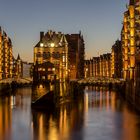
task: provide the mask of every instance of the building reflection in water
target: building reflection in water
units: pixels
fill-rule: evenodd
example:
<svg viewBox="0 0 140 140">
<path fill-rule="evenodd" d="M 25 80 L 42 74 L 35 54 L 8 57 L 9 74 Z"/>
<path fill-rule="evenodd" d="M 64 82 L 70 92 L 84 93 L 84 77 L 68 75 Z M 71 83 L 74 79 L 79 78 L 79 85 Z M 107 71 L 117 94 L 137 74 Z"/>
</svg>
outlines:
<svg viewBox="0 0 140 140">
<path fill-rule="evenodd" d="M 12 113 L 11 109 L 8 108 L 12 108 L 10 106 L 11 102 L 11 98 L 7 97 L 3 98 L 5 99 L 0 98 L 0 140 L 7 139 L 9 138 L 10 140 L 11 132 L 11 126 L 12 124 L 11 125 L 12 121 Z"/>
<path fill-rule="evenodd" d="M 62 105 L 56 109 L 51 111 L 43 110 L 37 110 L 31 109 L 31 100 L 32 88 L 22 88 L 15 91 L 9 96 L 0 96 L 0 140 L 47 140 L 83 140 L 96 139 L 107 140 L 111 139 L 116 140 L 138 140 L 140 137 L 140 117 L 138 113 L 129 105 L 122 99 L 119 96 L 115 91 L 110 91 L 106 88 L 100 87 L 91 87 L 86 87 L 85 92 L 80 94 L 77 98 L 70 102 L 66 103 Z M 61 91 L 66 91 L 65 90 L 65 86 L 62 86 Z M 59 95 L 63 95 L 63 92 L 62 93 Z"/>
<path fill-rule="evenodd" d="M 33 86 L 32 89 L 32 101 L 33 101 L 46 94 L 48 91 L 53 90 L 53 87 L 49 85 L 46 85 L 40 84 L 36 86 Z"/>
<path fill-rule="evenodd" d="M 102 110 L 103 108 L 107 110 L 111 109 L 110 108 L 114 110 L 117 108 L 115 108 L 116 92 L 114 91 L 109 91 L 107 87 L 99 87 L 93 86 L 89 86 L 85 88 L 85 104 L 88 104 L 88 108 L 93 108 L 93 109 L 97 108 Z"/>
<path fill-rule="evenodd" d="M 31 139 L 30 127 L 31 117 L 31 111 L 30 107 L 31 99 L 31 89 L 29 88 L 26 88 L 22 89 L 18 89 L 15 91 L 14 91 L 9 95 L 0 97 L 0 140 L 18 140 Z"/>
<path fill-rule="evenodd" d="M 33 118 L 32 117 L 33 129 L 33 133 L 34 139 L 39 140 L 43 140 L 47 139 L 52 140 L 71 139 L 69 138 L 74 139 L 71 137 L 75 137 L 75 132 L 80 130 L 82 132 L 84 121 L 84 95 L 82 92 L 81 95 L 76 101 L 74 100 L 70 101 L 72 102 L 66 103 L 64 104 L 52 111 L 46 111 L 40 112 L 37 110 L 32 110 Z M 66 85 L 61 85 L 60 87 L 60 91 L 61 91 L 60 95 L 63 95 L 67 93 L 62 93 L 66 91 Z M 81 134 L 76 136 L 77 138 L 78 139 L 82 140 L 82 135 L 84 134 L 80 133 Z"/>
<path fill-rule="evenodd" d="M 49 83 L 51 84 L 40 84 L 36 86 L 33 86 L 32 91 L 32 102 L 33 102 L 50 91 L 53 91 L 54 93 L 54 99 L 55 97 L 59 99 L 60 99 L 60 97 L 62 98 L 68 96 L 69 94 L 69 88 L 68 83 L 64 82 L 57 82 L 54 84 Z"/>
<path fill-rule="evenodd" d="M 85 125 L 88 126 L 91 118 L 94 124 L 91 125 L 97 125 L 98 129 L 100 128 L 100 135 L 101 133 L 103 135 L 107 133 L 111 132 L 111 134 L 107 136 L 100 136 L 101 138 L 108 139 L 112 137 L 112 139 L 117 140 L 117 139 L 128 140 L 138 140 L 140 137 L 140 117 L 138 112 L 138 115 L 132 106 L 132 105 L 126 103 L 126 101 L 120 97 L 119 93 L 116 93 L 116 91 L 109 91 L 108 88 L 102 87 L 96 87 L 90 86 L 85 88 L 85 102 L 86 110 L 85 114 L 86 116 Z M 91 133 L 95 132 L 96 130 L 97 129 L 93 128 Z M 105 128 L 103 131 L 101 128 Z M 108 116 L 108 118 L 105 117 Z M 103 126 L 106 125 L 106 127 Z M 108 130 L 105 130 L 107 129 L 108 127 Z M 95 137 L 97 136 L 95 135 L 94 135 Z M 91 117 L 92 115 L 92 119 Z M 98 121 L 99 119 L 99 123 Z"/>
</svg>

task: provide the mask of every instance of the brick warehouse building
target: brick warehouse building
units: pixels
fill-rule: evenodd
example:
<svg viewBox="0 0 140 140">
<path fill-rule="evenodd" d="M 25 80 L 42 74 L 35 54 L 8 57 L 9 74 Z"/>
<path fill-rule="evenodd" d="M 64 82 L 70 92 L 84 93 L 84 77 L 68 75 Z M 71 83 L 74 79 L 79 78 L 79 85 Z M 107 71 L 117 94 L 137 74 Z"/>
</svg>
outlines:
<svg viewBox="0 0 140 140">
<path fill-rule="evenodd" d="M 2 31 L 1 26 L 0 29 L 0 79 L 9 78 L 11 78 L 13 75 L 13 54 L 12 49 L 13 45 L 12 47 L 12 42 L 11 40 L 7 35 L 5 31 Z"/>
<path fill-rule="evenodd" d="M 68 35 L 63 34 L 60 32 L 56 33 L 56 32 L 49 30 L 45 35 L 44 32 L 40 32 L 40 40 L 34 48 L 34 63 L 35 67 L 36 71 L 34 72 L 40 72 L 40 76 L 36 77 L 36 79 L 42 77 L 42 81 L 44 79 L 48 80 L 53 79 L 55 78 L 61 81 L 64 81 L 68 79 L 74 79 L 84 77 L 84 43 L 83 38 L 80 33 L 78 34 L 70 34 L 72 35 L 66 34 Z M 45 76 L 41 75 L 42 72 L 41 71 L 45 70 L 44 68 L 41 69 L 41 63 L 43 68 L 44 66 L 44 63 L 48 64 L 45 62 L 49 62 L 53 64 L 54 65 L 54 69 L 50 68 L 50 71 L 54 71 L 49 75 L 47 75 L 47 79 Z M 40 67 L 38 70 L 36 67 L 38 66 Z"/>
</svg>

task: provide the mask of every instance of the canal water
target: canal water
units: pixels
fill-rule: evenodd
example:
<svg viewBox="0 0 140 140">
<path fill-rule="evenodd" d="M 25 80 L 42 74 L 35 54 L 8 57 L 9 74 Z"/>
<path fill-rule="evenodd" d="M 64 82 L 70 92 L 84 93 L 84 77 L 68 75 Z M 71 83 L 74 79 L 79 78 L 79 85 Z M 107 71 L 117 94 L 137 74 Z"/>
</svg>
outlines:
<svg viewBox="0 0 140 140">
<path fill-rule="evenodd" d="M 32 90 L 29 86 L 28 88 L 21 88 L 14 91 L 9 95 L 0 97 L 0 140 L 140 140 L 140 115 L 128 104 L 114 91 L 108 91 L 108 89 L 96 87 L 86 87 L 85 91 L 78 97 L 72 102 L 62 105 L 55 110 L 49 111 L 43 110 L 39 110 L 31 109 L 31 98 Z"/>
</svg>

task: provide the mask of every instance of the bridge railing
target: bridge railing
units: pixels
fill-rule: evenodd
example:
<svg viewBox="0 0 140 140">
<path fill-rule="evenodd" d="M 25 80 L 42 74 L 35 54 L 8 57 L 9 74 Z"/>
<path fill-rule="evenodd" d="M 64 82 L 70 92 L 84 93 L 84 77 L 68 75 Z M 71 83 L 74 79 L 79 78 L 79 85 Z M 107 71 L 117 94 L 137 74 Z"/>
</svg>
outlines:
<svg viewBox="0 0 140 140">
<path fill-rule="evenodd" d="M 32 79 L 30 78 L 8 78 L 6 79 L 2 79 L 1 78 L 0 83 L 9 83 L 9 84 L 13 82 L 13 81 L 19 83 L 31 83 L 32 81 Z"/>
<path fill-rule="evenodd" d="M 86 84 L 90 83 L 88 84 L 101 83 L 105 83 L 103 84 L 108 83 L 106 84 L 111 83 L 115 83 L 113 84 L 118 83 L 120 83 L 126 81 L 124 79 L 116 78 L 102 77 L 91 77 L 87 78 L 79 80 L 78 81 L 79 84 Z"/>
</svg>

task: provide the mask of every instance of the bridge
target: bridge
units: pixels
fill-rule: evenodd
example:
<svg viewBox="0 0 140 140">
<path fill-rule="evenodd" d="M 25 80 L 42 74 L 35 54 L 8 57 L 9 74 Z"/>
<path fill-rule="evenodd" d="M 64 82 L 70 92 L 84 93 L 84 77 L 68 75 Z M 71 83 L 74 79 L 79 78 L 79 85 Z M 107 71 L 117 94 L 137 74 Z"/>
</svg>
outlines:
<svg viewBox="0 0 140 140">
<path fill-rule="evenodd" d="M 54 107 L 57 103 L 59 104 L 69 102 L 69 100 L 70 100 L 79 96 L 80 95 L 82 90 L 83 90 L 83 86 L 80 85 L 89 85 L 89 84 L 93 85 L 102 86 L 112 84 L 120 84 L 120 85 L 125 82 L 123 79 L 118 79 L 103 77 L 92 77 L 88 78 L 71 80 L 70 81 L 69 83 L 57 82 L 54 84 L 51 83 L 47 85 L 45 84 L 44 86 L 41 82 L 39 85 L 35 86 L 33 86 L 32 90 L 32 107 L 37 108 Z M 21 85 L 28 84 L 32 84 L 32 79 L 30 78 L 10 78 L 6 79 L 0 80 L 0 90 L 6 89 L 7 91 L 7 87 L 11 88 L 11 85 L 14 83 Z M 14 86 L 15 88 L 19 86 Z"/>
<path fill-rule="evenodd" d="M 89 77 L 91 78 L 78 79 L 80 80 L 76 79 L 71 80 L 67 83 L 68 82 L 56 82 L 55 84 L 51 85 L 51 82 L 46 88 L 46 85 L 38 84 L 40 85 L 36 87 L 33 93 L 34 97 L 33 95 L 34 98 L 32 98 L 32 103 L 34 104 L 40 101 L 42 101 L 42 98 L 46 97 L 46 96 L 50 91 L 54 93 L 54 96 L 60 98 L 60 100 L 65 99 L 66 101 L 67 95 L 67 94 L 71 96 L 78 96 L 79 91 L 84 87 L 80 85 L 82 85 L 86 86 L 87 85 L 104 86 L 115 87 L 115 88 L 119 86 L 122 87 L 124 85 L 125 81 L 122 79 L 116 78 L 100 77 Z"/>
<path fill-rule="evenodd" d="M 12 84 L 10 83 L 15 82 L 19 84 L 28 84 L 32 83 L 32 78 L 6 78 L 8 79 L 4 79 L 0 80 L 0 84 Z"/>
<path fill-rule="evenodd" d="M 32 84 L 32 79 L 30 78 L 6 78 L 8 79 L 4 79 L 0 80 L 0 95 L 6 93 L 4 92 L 11 91 L 12 89 L 16 89 L 18 87 L 28 86 Z"/>
<path fill-rule="evenodd" d="M 86 78 L 78 80 L 76 81 L 80 84 L 82 84 L 89 85 L 87 84 L 98 85 L 102 85 L 117 84 L 122 84 L 126 81 L 125 80 L 120 78 L 116 78 L 102 77 L 89 77 L 87 78 Z"/>
</svg>

